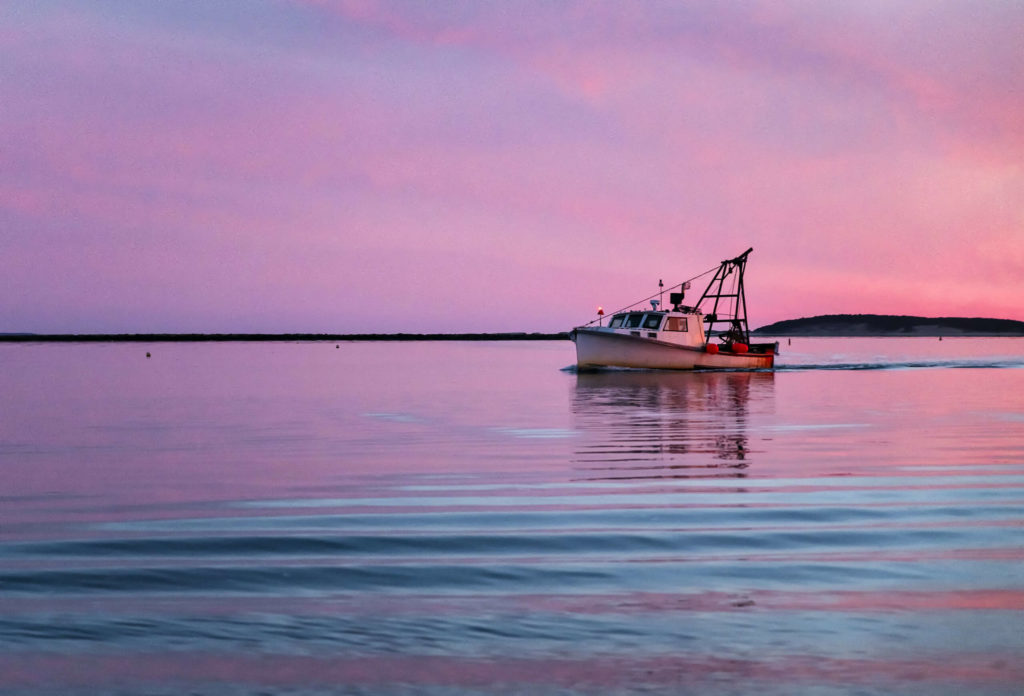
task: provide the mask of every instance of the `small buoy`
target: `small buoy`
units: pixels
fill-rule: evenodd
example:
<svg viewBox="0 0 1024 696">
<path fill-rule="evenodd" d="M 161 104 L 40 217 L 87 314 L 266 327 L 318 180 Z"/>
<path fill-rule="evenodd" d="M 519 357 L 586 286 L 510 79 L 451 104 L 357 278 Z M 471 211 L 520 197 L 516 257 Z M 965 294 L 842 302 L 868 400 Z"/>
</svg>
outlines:
<svg viewBox="0 0 1024 696">
<path fill-rule="evenodd" d="M 732 343 L 732 351 L 736 353 L 743 354 L 747 353 L 749 349 L 748 344 L 740 343 Z"/>
<path fill-rule="evenodd" d="M 719 346 L 716 344 L 708 344 L 706 347 L 706 351 L 710 354 L 717 354 L 719 351 Z"/>
<path fill-rule="evenodd" d="M 337 345 L 336 343 L 336 349 L 340 348 L 339 347 L 338 343 Z"/>
<path fill-rule="evenodd" d="M 150 352 L 146 352 L 146 357 L 148 358 L 152 357 L 151 356 Z"/>
</svg>

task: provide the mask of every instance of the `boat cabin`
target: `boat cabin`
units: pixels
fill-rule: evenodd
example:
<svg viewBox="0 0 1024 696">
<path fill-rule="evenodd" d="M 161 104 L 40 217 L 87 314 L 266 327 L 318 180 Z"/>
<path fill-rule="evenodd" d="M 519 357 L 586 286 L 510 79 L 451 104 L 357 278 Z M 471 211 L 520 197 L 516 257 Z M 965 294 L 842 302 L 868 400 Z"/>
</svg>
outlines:
<svg viewBox="0 0 1024 696">
<path fill-rule="evenodd" d="M 703 328 L 702 316 L 699 312 L 687 313 L 676 311 L 651 310 L 618 313 L 612 316 L 604 331 L 643 337 L 687 346 L 702 346 L 705 340 Z"/>
</svg>

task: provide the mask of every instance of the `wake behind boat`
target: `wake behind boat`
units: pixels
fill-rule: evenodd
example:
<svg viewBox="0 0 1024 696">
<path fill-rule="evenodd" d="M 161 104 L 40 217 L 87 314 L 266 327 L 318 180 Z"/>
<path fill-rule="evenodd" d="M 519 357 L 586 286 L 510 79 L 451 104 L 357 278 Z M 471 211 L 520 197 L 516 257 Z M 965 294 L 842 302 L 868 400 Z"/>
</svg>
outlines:
<svg viewBox="0 0 1024 696">
<path fill-rule="evenodd" d="M 610 367 L 687 370 L 696 369 L 771 369 L 778 350 L 778 343 L 752 344 L 749 339 L 743 271 L 752 248 L 735 258 L 722 261 L 699 301 L 693 306 L 684 305 L 685 292 L 690 286 L 689 280 L 669 289 L 670 310 L 662 310 L 662 291 L 657 297 L 639 301 L 613 314 L 607 326 L 603 326 L 603 311 L 599 310 L 598 318 L 571 331 L 570 336 L 576 346 L 578 369 L 592 369 Z M 641 306 L 649 301 L 651 306 L 649 310 Z"/>
</svg>

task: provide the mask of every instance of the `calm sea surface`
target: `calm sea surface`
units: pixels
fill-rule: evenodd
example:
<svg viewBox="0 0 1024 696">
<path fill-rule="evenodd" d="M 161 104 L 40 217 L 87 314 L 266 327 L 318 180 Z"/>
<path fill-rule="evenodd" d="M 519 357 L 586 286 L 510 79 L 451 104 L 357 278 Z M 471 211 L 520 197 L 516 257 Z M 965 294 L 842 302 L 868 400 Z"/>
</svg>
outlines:
<svg viewBox="0 0 1024 696">
<path fill-rule="evenodd" d="M 573 344 L 566 342 L 446 343 L 0 344 L 0 694 L 825 694 L 1018 695 L 1024 692 L 1024 339 L 808 339 L 781 344 L 780 370 L 762 373 L 573 372 Z"/>
</svg>

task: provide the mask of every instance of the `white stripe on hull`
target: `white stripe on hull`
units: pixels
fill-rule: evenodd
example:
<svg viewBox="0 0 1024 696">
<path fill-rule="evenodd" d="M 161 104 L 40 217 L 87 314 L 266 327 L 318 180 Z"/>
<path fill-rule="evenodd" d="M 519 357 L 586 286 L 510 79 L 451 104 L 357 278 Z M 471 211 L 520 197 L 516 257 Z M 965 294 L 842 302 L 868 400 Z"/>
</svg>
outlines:
<svg viewBox="0 0 1024 696">
<path fill-rule="evenodd" d="M 729 369 L 768 369 L 773 366 L 774 354 L 738 354 L 722 352 L 714 354 L 706 352 L 703 348 L 683 346 L 657 340 L 589 329 L 579 328 L 574 331 L 578 366 L 582 368 L 611 367 L 625 367 L 655 369 L 674 369 L 679 370 L 708 368 Z"/>
</svg>

